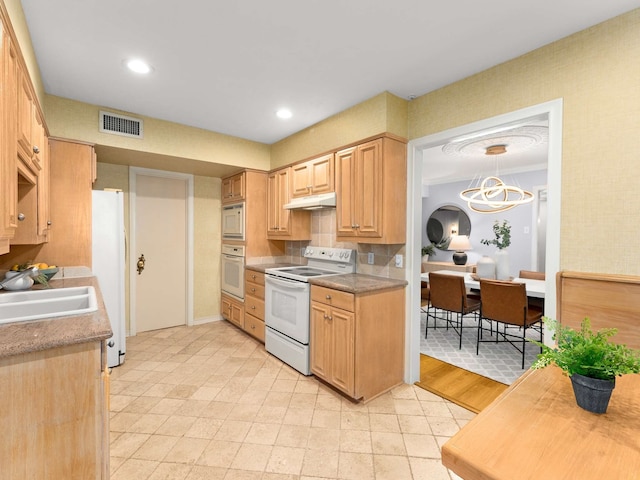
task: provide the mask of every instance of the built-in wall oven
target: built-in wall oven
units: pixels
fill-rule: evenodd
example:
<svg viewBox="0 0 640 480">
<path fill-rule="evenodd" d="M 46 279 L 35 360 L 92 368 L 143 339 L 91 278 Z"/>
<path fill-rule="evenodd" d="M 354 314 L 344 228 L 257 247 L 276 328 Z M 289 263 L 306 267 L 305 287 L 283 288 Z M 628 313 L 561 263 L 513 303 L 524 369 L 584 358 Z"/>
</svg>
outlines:
<svg viewBox="0 0 640 480">
<path fill-rule="evenodd" d="M 240 299 L 244 299 L 244 278 L 245 256 L 245 246 L 222 244 L 222 271 L 221 290 L 224 292 Z"/>
<path fill-rule="evenodd" d="M 309 279 L 355 272 L 355 251 L 350 249 L 329 248 L 308 246 L 305 250 L 304 256 L 309 261 L 306 266 L 271 268 L 265 269 L 265 348 L 269 352 L 305 375 L 311 374 L 309 353 L 310 333 L 310 288 Z"/>
<path fill-rule="evenodd" d="M 232 240 L 245 240 L 245 207 L 244 203 L 237 203 L 239 204 L 227 205 L 222 206 L 222 235 L 223 239 Z"/>
</svg>

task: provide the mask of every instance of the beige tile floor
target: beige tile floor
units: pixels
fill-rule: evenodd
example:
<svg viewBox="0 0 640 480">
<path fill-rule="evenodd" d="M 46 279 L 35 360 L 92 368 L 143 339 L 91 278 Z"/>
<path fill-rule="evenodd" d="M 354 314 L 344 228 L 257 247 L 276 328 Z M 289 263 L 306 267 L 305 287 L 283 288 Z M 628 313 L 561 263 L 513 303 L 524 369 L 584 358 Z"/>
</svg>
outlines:
<svg viewBox="0 0 640 480">
<path fill-rule="evenodd" d="M 353 403 L 311 377 L 305 377 L 266 352 L 263 345 L 224 321 L 192 327 L 178 327 L 140 334 L 127 339 L 126 363 L 111 372 L 110 416 L 111 444 L 110 458 L 111 478 L 119 480 L 197 480 L 236 480 L 387 479 L 446 480 L 459 478 L 441 465 L 440 446 L 475 415 L 414 385 L 402 385 L 364 405 Z"/>
</svg>

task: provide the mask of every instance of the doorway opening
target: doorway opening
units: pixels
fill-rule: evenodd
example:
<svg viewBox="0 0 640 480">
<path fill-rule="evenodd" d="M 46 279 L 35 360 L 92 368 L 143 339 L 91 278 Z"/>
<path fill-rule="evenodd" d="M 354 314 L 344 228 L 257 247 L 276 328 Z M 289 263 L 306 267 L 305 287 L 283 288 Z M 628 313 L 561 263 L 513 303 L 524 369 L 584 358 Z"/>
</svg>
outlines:
<svg viewBox="0 0 640 480">
<path fill-rule="evenodd" d="M 420 379 L 420 275 L 422 232 L 422 173 L 426 150 L 456 140 L 477 138 L 492 133 L 499 133 L 530 122 L 547 121 L 549 129 L 546 208 L 547 216 L 545 263 L 546 280 L 545 285 L 545 311 L 555 312 L 556 303 L 555 274 L 559 269 L 561 183 L 562 111 L 562 98 L 519 110 L 416 139 L 409 142 L 407 159 L 408 193 L 407 232 L 411 232 L 407 238 L 407 278 L 409 285 L 406 309 L 407 313 L 405 337 L 405 382 L 414 383 Z"/>
</svg>

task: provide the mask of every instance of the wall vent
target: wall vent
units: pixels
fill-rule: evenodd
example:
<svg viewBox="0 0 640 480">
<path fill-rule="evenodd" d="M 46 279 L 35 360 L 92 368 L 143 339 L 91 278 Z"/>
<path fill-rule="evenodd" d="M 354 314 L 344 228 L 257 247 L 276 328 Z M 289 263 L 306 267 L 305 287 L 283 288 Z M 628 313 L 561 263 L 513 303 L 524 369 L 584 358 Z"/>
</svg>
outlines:
<svg viewBox="0 0 640 480">
<path fill-rule="evenodd" d="M 108 112 L 100 111 L 99 126 L 99 132 L 137 138 L 143 138 L 143 120 L 138 119 L 122 115 Z"/>
</svg>

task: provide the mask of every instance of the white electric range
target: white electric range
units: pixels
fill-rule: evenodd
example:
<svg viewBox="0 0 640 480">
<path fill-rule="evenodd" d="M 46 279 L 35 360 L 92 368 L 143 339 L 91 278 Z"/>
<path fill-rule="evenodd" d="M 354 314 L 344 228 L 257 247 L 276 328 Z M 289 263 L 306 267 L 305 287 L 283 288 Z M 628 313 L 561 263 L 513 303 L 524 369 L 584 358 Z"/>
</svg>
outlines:
<svg viewBox="0 0 640 480">
<path fill-rule="evenodd" d="M 356 272 L 356 252 L 352 249 L 348 249 L 310 246 L 305 249 L 304 256 L 308 262 L 306 266 L 294 266 L 265 269 L 265 348 L 269 352 L 305 375 L 311 374 L 309 358 L 310 288 L 309 279 Z"/>
</svg>

